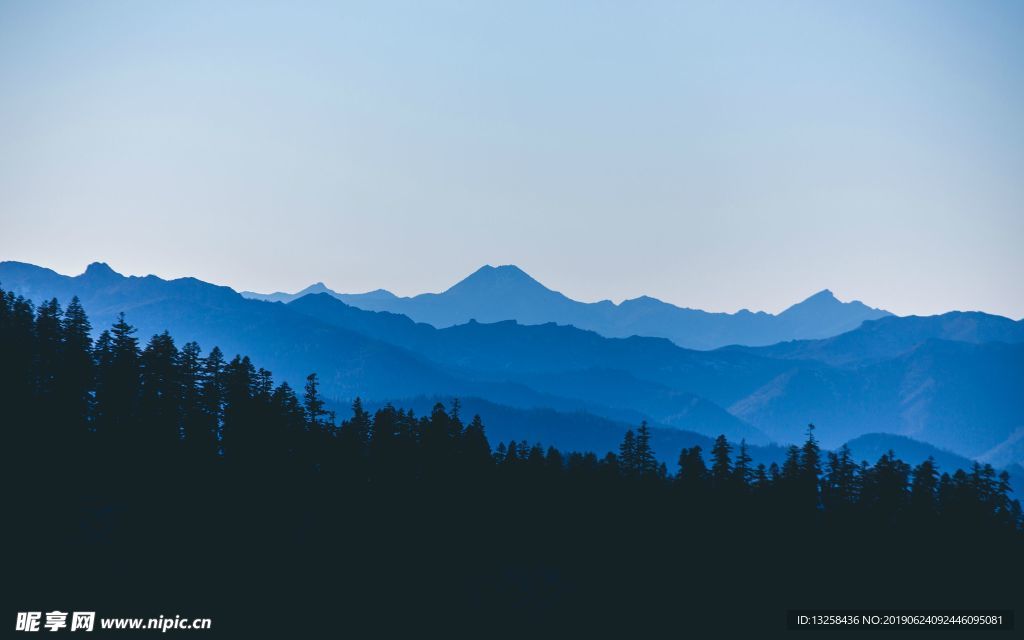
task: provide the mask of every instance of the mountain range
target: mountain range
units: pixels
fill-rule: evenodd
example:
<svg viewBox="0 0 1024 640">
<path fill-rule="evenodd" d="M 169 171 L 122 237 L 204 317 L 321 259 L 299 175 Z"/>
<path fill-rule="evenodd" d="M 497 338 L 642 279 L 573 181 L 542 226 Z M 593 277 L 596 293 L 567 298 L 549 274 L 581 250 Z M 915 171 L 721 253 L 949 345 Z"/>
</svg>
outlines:
<svg viewBox="0 0 1024 640">
<path fill-rule="evenodd" d="M 824 290 L 776 315 L 764 312 L 715 313 L 676 306 L 647 296 L 626 300 L 618 304 L 606 300 L 593 303 L 579 302 L 548 288 L 514 265 L 494 266 L 486 265 L 442 293 L 426 293 L 410 297 L 399 297 L 383 289 L 361 294 L 338 293 L 319 282 L 293 294 L 241 292 L 248 298 L 287 303 L 310 294 L 327 294 L 359 309 L 397 313 L 440 328 L 461 324 L 474 320 L 484 323 L 513 320 L 521 324 L 542 324 L 550 322 L 592 330 L 606 337 L 627 337 L 635 335 L 666 338 L 683 347 L 706 350 L 728 345 L 764 346 L 786 340 L 826 338 L 854 329 L 865 321 L 891 315 L 886 311 L 872 308 L 858 301 L 841 302 L 828 290 Z"/>
<path fill-rule="evenodd" d="M 571 448 L 612 447 L 628 424 L 649 420 L 669 462 L 679 442 L 700 443 L 720 433 L 758 445 L 756 457 L 777 458 L 781 449 L 768 444 L 799 442 L 809 421 L 815 423 L 824 446 L 832 447 L 871 433 L 906 436 L 956 455 L 1006 466 L 1024 461 L 1024 393 L 1024 323 L 988 314 L 959 312 L 927 317 L 880 316 L 838 336 L 757 347 L 733 346 L 709 351 L 685 349 L 662 337 L 612 337 L 560 323 L 522 324 L 517 321 L 471 322 L 440 328 L 398 314 L 359 309 L 324 291 L 278 303 L 247 299 L 231 289 L 188 278 L 167 281 L 154 276 L 126 277 L 97 262 L 75 278 L 25 263 L 4 262 L 0 264 L 0 287 L 39 301 L 56 297 L 63 303 L 79 295 L 98 332 L 123 311 L 143 339 L 166 329 L 180 342 L 196 340 L 206 349 L 218 344 L 227 354 L 242 353 L 298 387 L 308 372 L 319 372 L 325 393 L 341 406 L 359 394 L 372 406 L 388 402 L 420 407 L 434 398 L 460 398 L 496 417 L 496 432 Z M 895 446 L 907 448 L 905 440 L 893 439 Z"/>
</svg>

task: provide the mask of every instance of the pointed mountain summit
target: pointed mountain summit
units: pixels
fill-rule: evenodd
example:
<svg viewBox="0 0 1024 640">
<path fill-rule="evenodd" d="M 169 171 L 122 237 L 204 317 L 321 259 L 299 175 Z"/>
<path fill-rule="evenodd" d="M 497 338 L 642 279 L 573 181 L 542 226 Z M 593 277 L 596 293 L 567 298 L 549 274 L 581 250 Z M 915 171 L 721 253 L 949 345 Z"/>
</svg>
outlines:
<svg viewBox="0 0 1024 640">
<path fill-rule="evenodd" d="M 317 282 L 312 284 L 298 292 L 294 295 L 301 297 L 303 295 L 325 293 L 331 294 L 336 293 L 330 289 L 322 282 Z"/>
<path fill-rule="evenodd" d="M 835 296 L 833 292 L 829 289 L 823 289 L 800 302 L 788 308 L 787 310 L 807 306 L 813 306 L 834 304 L 840 302 Z"/>
<path fill-rule="evenodd" d="M 369 292 L 357 294 L 341 294 L 329 288 L 321 280 L 294 293 L 280 292 L 265 294 L 249 291 L 238 292 L 244 297 L 263 301 L 288 303 L 307 295 L 313 295 L 326 294 L 360 308 L 368 308 L 376 302 L 382 301 L 386 302 L 398 298 L 392 293 L 384 289 L 377 289 Z"/>
<path fill-rule="evenodd" d="M 485 265 L 454 285 L 444 292 L 445 294 L 456 293 L 464 293 L 482 291 L 491 292 L 497 289 L 553 293 L 539 282 L 515 265 L 501 265 L 496 267 L 489 265 Z"/>
<path fill-rule="evenodd" d="M 515 265 L 505 265 L 497 266 L 485 265 L 440 294 L 423 294 L 413 299 L 424 299 L 433 295 L 449 299 L 488 299 L 491 303 L 503 306 L 513 306 L 523 313 L 530 313 L 529 304 L 542 302 L 553 303 L 574 303 L 569 298 L 548 288 Z M 542 312 L 536 323 L 551 321 Z M 499 320 L 521 320 L 516 317 L 503 317 Z"/>
<path fill-rule="evenodd" d="M 399 298 L 381 301 L 387 308 L 373 309 L 394 311 L 438 327 L 452 326 L 474 320 L 487 323 L 511 320 L 524 324 L 541 324 L 553 321 L 566 324 L 565 317 L 578 303 L 557 292 L 549 289 L 515 265 L 485 265 L 443 292 L 422 294 L 411 298 Z M 344 301 L 358 306 L 359 301 L 341 297 Z"/>
<path fill-rule="evenodd" d="M 825 289 L 788 308 L 776 317 L 783 331 L 791 335 L 798 335 L 805 339 L 815 339 L 831 337 L 856 328 L 865 321 L 878 319 L 892 314 L 883 310 L 870 307 L 859 301 L 843 302 L 836 298 L 831 290 Z"/>
<path fill-rule="evenodd" d="M 326 293 L 333 296 L 339 295 L 329 288 L 322 282 L 316 282 L 295 293 L 277 292 L 268 294 L 264 294 L 248 291 L 244 291 L 240 292 L 241 295 L 248 298 L 272 302 L 281 302 L 286 303 L 306 295 Z"/>
<path fill-rule="evenodd" d="M 116 272 L 105 262 L 94 262 L 89 264 L 83 274 L 83 277 L 96 281 L 107 280 L 118 280 L 125 277 Z"/>
<path fill-rule="evenodd" d="M 852 309 L 865 312 L 877 312 L 877 317 L 881 317 L 889 314 L 883 310 L 872 308 L 858 300 L 844 302 L 838 299 L 830 289 L 824 289 L 791 306 L 780 313 L 780 317 L 788 314 L 809 313 L 819 313 L 841 308 Z"/>
</svg>

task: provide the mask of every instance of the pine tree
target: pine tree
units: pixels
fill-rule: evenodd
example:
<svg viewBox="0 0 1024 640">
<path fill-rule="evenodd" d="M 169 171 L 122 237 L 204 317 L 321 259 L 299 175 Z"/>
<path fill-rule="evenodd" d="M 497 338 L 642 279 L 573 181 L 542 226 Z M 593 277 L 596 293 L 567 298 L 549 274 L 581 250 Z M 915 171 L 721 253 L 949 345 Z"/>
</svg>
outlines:
<svg viewBox="0 0 1024 640">
<path fill-rule="evenodd" d="M 912 475 L 910 499 L 910 505 L 916 517 L 920 519 L 929 518 L 937 514 L 938 506 L 939 474 L 933 457 L 929 457 L 913 469 Z"/>
<path fill-rule="evenodd" d="M 556 476 L 561 474 L 564 469 L 565 461 L 561 453 L 555 447 L 548 447 L 545 456 L 545 466 L 551 474 Z"/>
<path fill-rule="evenodd" d="M 461 450 L 470 466 L 474 469 L 480 469 L 489 467 L 491 463 L 491 450 L 485 432 L 485 427 L 479 415 L 475 415 L 464 431 L 461 442 Z"/>
<path fill-rule="evenodd" d="M 703 458 L 701 446 L 694 446 L 693 448 L 682 448 L 678 461 L 679 470 L 677 476 L 678 483 L 687 491 L 694 492 L 702 490 L 708 479 L 708 471 Z"/>
<path fill-rule="evenodd" d="M 76 447 L 83 443 L 87 432 L 92 411 L 92 393 L 95 375 L 92 351 L 91 325 L 77 295 L 71 301 L 64 313 L 61 330 L 62 337 L 60 373 L 58 381 L 58 399 L 56 403 L 60 417 L 61 429 Z"/>
<path fill-rule="evenodd" d="M 815 425 L 809 424 L 807 430 L 807 436 L 804 444 L 801 449 L 800 462 L 800 472 L 806 482 L 814 485 L 816 490 L 818 479 L 821 474 L 821 462 L 820 447 L 814 435 Z"/>
<path fill-rule="evenodd" d="M 508 449 L 504 443 L 505 442 L 500 442 L 498 446 L 495 450 L 493 456 L 495 463 L 500 466 L 506 461 L 507 457 Z"/>
<path fill-rule="evenodd" d="M 644 476 L 653 476 L 658 474 L 658 462 L 650 442 L 651 437 L 649 428 L 646 421 L 642 421 L 636 435 L 635 458 L 635 462 L 639 473 Z"/>
<path fill-rule="evenodd" d="M 361 453 L 368 444 L 372 426 L 370 414 L 363 407 L 361 398 L 356 397 L 352 405 L 352 416 L 343 430 L 351 440 L 353 444 Z"/>
<path fill-rule="evenodd" d="M 1010 483 L 1010 475 L 1005 469 L 999 473 L 996 487 L 995 506 L 996 522 L 1000 525 L 1009 529 L 1014 530 L 1021 526 L 1020 517 L 1020 504 L 1011 498 L 1012 494 L 1012 487 Z"/>
<path fill-rule="evenodd" d="M 30 439 L 33 435 L 33 404 L 25 401 L 35 396 L 35 387 L 33 378 L 35 314 L 32 304 L 20 296 L 15 296 L 12 292 L 0 290 L 0 409 L 5 413 L 5 434 L 10 452 L 28 452 L 31 445 Z M 16 463 L 25 466 L 32 464 L 26 455 L 15 455 Z"/>
<path fill-rule="evenodd" d="M 790 445 L 786 451 L 786 456 L 781 469 L 780 478 L 783 482 L 790 483 L 796 481 L 801 475 L 800 449 L 794 445 Z"/>
<path fill-rule="evenodd" d="M 973 462 L 969 479 L 969 483 L 974 495 L 972 500 L 985 511 L 984 515 L 989 515 L 997 510 L 996 502 L 997 488 L 996 473 L 991 465 Z"/>
<path fill-rule="evenodd" d="M 628 429 L 625 434 L 623 440 L 620 444 L 619 449 L 618 463 L 620 468 L 626 475 L 633 476 L 637 475 L 639 471 L 637 460 L 637 443 L 636 436 L 632 429 Z"/>
<path fill-rule="evenodd" d="M 273 379 L 272 373 L 261 366 L 257 371 L 256 375 L 255 390 L 255 394 L 260 401 L 265 404 L 269 404 L 274 390 Z"/>
<path fill-rule="evenodd" d="M 507 466 L 512 467 L 516 465 L 520 460 L 518 444 L 514 441 L 510 441 L 505 451 L 503 460 Z"/>
<path fill-rule="evenodd" d="M 234 464 L 244 464 L 250 459 L 254 448 L 252 424 L 257 421 L 257 407 L 254 401 L 256 389 L 256 370 L 249 357 L 236 355 L 224 369 L 224 404 L 220 443 L 222 455 L 225 461 Z"/>
<path fill-rule="evenodd" d="M 823 504 L 828 508 L 837 511 L 846 510 L 856 502 L 859 496 L 858 477 L 858 466 L 853 460 L 848 446 L 844 444 L 837 453 L 829 452 L 824 476 L 821 483 Z"/>
<path fill-rule="evenodd" d="M 724 435 L 718 435 L 711 450 L 712 464 L 710 476 L 713 486 L 718 489 L 724 489 L 730 486 L 733 474 L 731 455 L 732 447 L 728 442 Z"/>
<path fill-rule="evenodd" d="M 292 465 L 299 467 L 311 464 L 311 459 L 304 447 L 305 441 L 304 436 L 307 432 L 306 414 L 291 386 L 286 382 L 282 382 L 274 391 L 271 398 L 271 405 L 275 414 L 280 417 L 280 423 L 283 430 L 282 441 Z"/>
<path fill-rule="evenodd" d="M 892 522 L 904 512 L 909 502 L 909 480 L 910 466 L 895 457 L 895 453 L 891 450 L 881 456 L 877 463 L 865 473 L 862 502 L 872 515 L 881 521 Z"/>
<path fill-rule="evenodd" d="M 186 343 L 181 349 L 179 356 L 179 369 L 178 374 L 181 387 L 180 398 L 181 425 L 179 437 L 184 441 L 193 455 L 200 455 L 197 445 L 201 439 L 200 434 L 205 427 L 201 397 L 201 389 L 203 360 L 200 346 L 195 341 Z"/>
<path fill-rule="evenodd" d="M 544 448 L 540 443 L 536 443 L 529 448 L 529 453 L 526 460 L 528 466 L 535 472 L 542 470 L 545 466 L 546 461 Z"/>
<path fill-rule="evenodd" d="M 109 332 L 102 333 L 97 344 L 98 355 L 96 401 L 97 429 L 110 444 L 125 448 L 130 447 L 133 429 L 137 418 L 140 383 L 140 353 L 134 327 L 127 323 L 124 313 L 121 313 Z"/>
<path fill-rule="evenodd" d="M 741 439 L 740 445 L 736 459 L 734 470 L 734 476 L 736 484 L 743 489 L 748 488 L 754 479 L 755 474 L 751 466 L 752 459 L 749 454 L 747 445 L 745 439 Z"/>
<path fill-rule="evenodd" d="M 223 452 L 222 447 L 224 412 L 224 405 L 226 397 L 226 365 L 222 351 L 216 345 L 203 361 L 199 395 L 202 417 L 195 430 L 197 448 L 212 456 L 220 456 Z"/>
<path fill-rule="evenodd" d="M 767 470 L 764 464 L 760 462 L 755 469 L 753 487 L 759 491 L 765 490 L 769 485 L 770 481 Z"/>
<path fill-rule="evenodd" d="M 452 400 L 451 408 L 449 412 L 449 419 L 448 424 L 449 428 L 448 433 L 449 438 L 454 441 L 461 438 L 464 429 L 460 414 L 461 408 L 461 403 L 457 397 Z"/>
<path fill-rule="evenodd" d="M 169 333 L 165 331 L 161 334 L 153 336 L 141 354 L 140 363 L 140 423 L 145 426 L 140 430 L 146 433 L 145 438 L 153 449 L 165 451 L 182 440 L 181 418 L 182 398 L 182 387 L 179 370 L 179 353 Z"/>
<path fill-rule="evenodd" d="M 303 403 L 306 414 L 309 429 L 314 430 L 322 430 L 325 426 L 323 418 L 325 414 L 324 408 L 325 404 L 319 393 L 319 381 L 316 373 L 312 373 L 307 376 L 304 388 Z"/>
<path fill-rule="evenodd" d="M 39 413 L 36 420 L 46 425 L 45 429 L 49 430 L 56 426 L 54 422 L 59 416 L 56 411 L 58 397 L 58 371 L 60 367 L 62 352 L 62 312 L 56 298 L 40 305 L 37 311 L 34 326 L 33 355 L 34 353 L 32 373 L 34 392 Z"/>
<path fill-rule="evenodd" d="M 357 397 L 352 404 L 352 416 L 347 420 L 343 421 L 336 431 L 337 453 L 337 458 L 334 463 L 335 471 L 351 482 L 365 482 L 369 476 L 366 470 L 367 460 L 369 456 L 370 436 L 372 429 L 372 420 L 369 414 L 363 407 L 361 399 Z M 322 427 L 327 437 L 335 437 L 333 421 Z"/>
</svg>

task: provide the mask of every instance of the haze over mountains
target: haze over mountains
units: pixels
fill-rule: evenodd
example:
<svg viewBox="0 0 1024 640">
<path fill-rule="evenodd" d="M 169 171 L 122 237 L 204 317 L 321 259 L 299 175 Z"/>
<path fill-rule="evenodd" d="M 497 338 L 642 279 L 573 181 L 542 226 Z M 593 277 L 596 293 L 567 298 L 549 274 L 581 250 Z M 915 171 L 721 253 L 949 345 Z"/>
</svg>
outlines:
<svg viewBox="0 0 1024 640">
<path fill-rule="evenodd" d="M 612 449 L 628 424 L 651 420 L 663 459 L 671 463 L 680 446 L 704 443 L 718 433 L 757 444 L 755 458 L 778 457 L 782 450 L 767 444 L 800 441 L 807 423 L 814 421 L 823 444 L 830 447 L 873 433 L 892 436 L 893 447 L 912 448 L 895 435 L 914 437 L 918 451 L 928 450 L 923 441 L 954 454 L 1006 466 L 1024 461 L 1024 322 L 981 313 L 954 312 L 937 316 L 903 318 L 884 314 L 840 335 L 761 346 L 734 346 L 708 351 L 685 349 L 662 337 L 612 337 L 556 322 L 476 321 L 438 328 L 400 314 L 359 309 L 327 291 L 289 299 L 287 304 L 248 299 L 230 289 L 189 278 L 168 281 L 155 277 L 125 277 L 98 262 L 76 278 L 24 263 L 0 262 L 0 286 L 38 302 L 55 296 L 64 304 L 78 294 L 98 333 L 123 310 L 143 341 L 166 328 L 178 341 L 197 340 L 206 351 L 218 344 L 229 357 L 239 352 L 298 387 L 308 372 L 320 373 L 324 393 L 343 405 L 359 394 L 372 406 L 390 401 L 416 407 L 456 396 L 494 420 L 494 436 L 537 439 L 564 448 Z M 817 296 L 791 310 L 790 325 L 823 330 L 812 311 L 823 300 L 826 322 L 834 322 L 827 309 L 857 309 Z M 514 270 L 492 269 L 486 275 L 522 279 Z M 504 309 L 515 308 L 516 301 L 506 300 Z"/>
<path fill-rule="evenodd" d="M 312 293 L 326 293 L 352 306 L 366 310 L 399 313 L 440 328 L 476 320 L 484 323 L 512 320 L 525 324 L 541 324 L 549 322 L 592 330 L 606 337 L 628 337 L 634 335 L 668 338 L 680 346 L 697 349 L 710 349 L 733 344 L 756 346 L 770 345 L 785 340 L 824 338 L 854 329 L 864 321 L 891 315 L 886 311 L 872 308 L 858 301 L 840 303 L 829 290 L 822 291 L 776 315 L 745 310 L 730 314 L 683 308 L 646 296 L 615 304 L 608 300 L 592 303 L 578 302 L 547 288 L 514 265 L 494 267 L 486 265 L 442 293 L 426 293 L 411 297 L 399 297 L 383 289 L 361 294 L 337 293 L 319 282 L 293 294 L 241 292 L 246 297 L 270 301 L 288 302 Z"/>
</svg>

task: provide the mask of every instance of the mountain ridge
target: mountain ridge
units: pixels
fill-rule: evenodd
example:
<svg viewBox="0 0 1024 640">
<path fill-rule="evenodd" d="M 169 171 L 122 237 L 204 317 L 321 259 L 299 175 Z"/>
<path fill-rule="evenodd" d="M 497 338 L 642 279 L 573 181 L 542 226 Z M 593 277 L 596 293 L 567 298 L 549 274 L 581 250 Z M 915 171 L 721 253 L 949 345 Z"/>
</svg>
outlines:
<svg viewBox="0 0 1024 640">
<path fill-rule="evenodd" d="M 325 287 L 314 292 L 327 293 L 348 304 L 365 310 L 398 313 L 439 328 L 453 326 L 473 320 L 484 322 L 515 320 L 522 324 L 541 324 L 552 322 L 595 331 L 606 337 L 628 337 L 632 335 L 668 338 L 681 347 L 707 350 L 734 344 L 764 346 L 785 340 L 829 337 L 857 327 L 864 321 L 892 315 L 886 311 L 870 307 L 859 301 L 841 302 L 826 288 L 776 314 L 742 309 L 734 313 L 712 312 L 674 305 L 646 295 L 624 300 L 617 304 L 609 300 L 581 302 L 548 288 L 516 265 L 485 265 L 441 292 L 399 297 L 384 289 L 358 294 L 340 293 Z M 241 292 L 247 297 L 270 301 L 291 302 L 312 291 L 308 287 L 298 292 L 266 294 Z"/>
<path fill-rule="evenodd" d="M 1019 322 L 975 312 L 926 317 L 886 317 L 831 338 L 761 347 L 730 347 L 709 351 L 685 349 L 662 337 L 605 337 L 594 331 L 556 323 L 472 322 L 439 329 L 400 314 L 359 310 L 326 293 L 310 294 L 284 305 L 247 299 L 231 289 L 188 278 L 166 281 L 154 276 L 122 276 L 98 266 L 75 278 L 26 264 L 0 263 L 0 286 L 40 301 L 56 296 L 66 305 L 71 295 L 79 294 L 97 329 L 104 328 L 122 310 L 140 330 L 140 339 L 169 328 L 179 340 L 197 339 L 206 349 L 217 343 L 227 354 L 246 353 L 281 378 L 300 385 L 306 373 L 318 371 L 324 391 L 340 401 L 361 394 L 365 401 L 438 395 L 474 397 L 519 409 L 546 408 L 562 412 L 587 411 L 618 422 L 633 423 L 646 418 L 654 426 L 693 431 L 707 436 L 725 432 L 732 440 L 798 442 L 808 421 L 817 424 L 822 445 L 831 448 L 872 430 L 913 437 L 964 456 L 993 459 L 1006 464 L 1021 462 L 1024 407 L 1024 342 L 1006 342 L 1018 336 Z M 861 354 L 861 361 L 844 361 L 844 353 Z M 829 305 L 829 292 L 818 297 Z"/>
<path fill-rule="evenodd" d="M 216 344 L 228 355 L 246 353 L 298 389 L 309 372 L 318 372 L 325 395 L 348 400 L 360 394 L 366 400 L 436 394 L 481 396 L 495 402 L 521 408 L 546 407 L 562 411 L 587 410 L 617 421 L 637 422 L 648 417 L 642 407 L 609 405 L 597 397 L 567 397 L 531 388 L 528 378 L 484 376 L 457 362 L 434 362 L 425 355 L 370 335 L 299 313 L 285 305 L 246 299 L 232 289 L 189 278 L 163 280 L 154 276 L 123 276 L 98 267 L 74 277 L 31 265 L 0 263 L 0 286 L 39 301 L 57 297 L 65 307 L 72 296 L 79 296 L 97 332 L 110 325 L 121 311 L 126 313 L 129 322 L 138 327 L 141 341 L 166 329 L 183 342 L 194 340 L 207 350 Z M 731 427 L 752 429 L 714 403 L 702 401 L 698 415 L 704 428 L 733 434 Z M 678 419 L 666 428 L 685 428 L 687 415 L 676 412 Z M 406 318 L 392 314 L 378 316 L 403 324 L 415 324 Z M 344 303 L 324 294 L 313 294 L 305 298 L 323 297 L 349 309 Z"/>
</svg>

